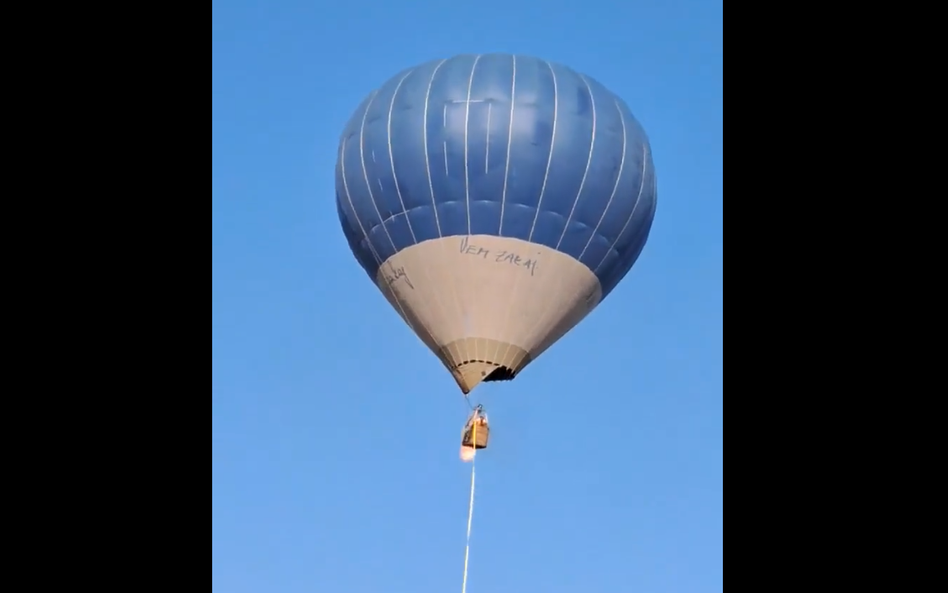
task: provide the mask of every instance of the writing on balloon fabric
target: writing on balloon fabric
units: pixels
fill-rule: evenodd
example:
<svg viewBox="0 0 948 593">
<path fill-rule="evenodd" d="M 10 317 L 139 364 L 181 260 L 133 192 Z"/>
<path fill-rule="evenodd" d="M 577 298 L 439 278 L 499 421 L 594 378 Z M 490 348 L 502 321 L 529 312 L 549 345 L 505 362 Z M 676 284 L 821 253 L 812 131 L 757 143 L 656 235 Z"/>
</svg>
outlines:
<svg viewBox="0 0 948 593">
<path fill-rule="evenodd" d="M 527 257 L 515 251 L 509 250 L 490 250 L 471 242 L 469 237 L 464 237 L 460 240 L 459 247 L 459 253 L 466 256 L 473 257 L 478 257 L 493 264 L 514 266 L 522 268 L 528 271 L 531 276 L 535 275 L 537 269 L 538 261 L 536 258 Z"/>
<path fill-rule="evenodd" d="M 414 286 L 408 277 L 403 266 L 397 267 L 390 266 L 383 273 L 386 282 L 389 286 L 393 285 L 396 281 L 403 280 L 410 289 L 414 290 Z"/>
</svg>

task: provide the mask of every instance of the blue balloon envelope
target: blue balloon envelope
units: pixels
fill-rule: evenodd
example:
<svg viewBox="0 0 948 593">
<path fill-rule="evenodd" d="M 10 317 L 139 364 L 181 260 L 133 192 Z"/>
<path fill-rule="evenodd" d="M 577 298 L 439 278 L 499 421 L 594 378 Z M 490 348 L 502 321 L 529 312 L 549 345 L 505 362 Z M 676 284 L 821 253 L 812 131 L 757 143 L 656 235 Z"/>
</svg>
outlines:
<svg viewBox="0 0 948 593">
<path fill-rule="evenodd" d="M 370 94 L 358 107 L 343 131 L 336 168 L 337 207 L 343 230 L 356 259 L 400 315 L 450 371 L 465 394 L 482 381 L 509 380 L 579 322 L 609 294 L 634 265 L 646 242 L 656 209 L 656 179 L 648 138 L 623 101 L 595 80 L 559 64 L 521 55 L 464 55 L 429 62 L 402 71 Z"/>
</svg>

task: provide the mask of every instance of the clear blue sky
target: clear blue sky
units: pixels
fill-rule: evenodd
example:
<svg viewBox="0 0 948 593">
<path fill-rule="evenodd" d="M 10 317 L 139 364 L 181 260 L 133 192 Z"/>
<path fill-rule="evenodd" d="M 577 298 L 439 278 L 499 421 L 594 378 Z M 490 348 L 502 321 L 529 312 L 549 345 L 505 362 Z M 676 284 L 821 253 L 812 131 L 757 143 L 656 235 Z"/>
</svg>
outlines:
<svg viewBox="0 0 948 593">
<path fill-rule="evenodd" d="M 512 52 L 539 56 L 588 73 L 624 99 L 649 134 L 659 181 L 658 208 L 649 243 L 630 274 L 596 311 L 512 382 L 481 384 L 471 396 L 485 403 L 493 426 L 491 447 L 478 457 L 478 489 L 473 528 L 469 592 L 514 593 L 703 593 L 723 591 L 723 10 L 721 0 L 582 1 L 486 0 L 470 3 L 417 0 L 324 3 L 298 0 L 215 0 L 213 7 L 213 577 L 215 593 L 437 593 L 460 591 L 470 466 L 457 459 L 459 430 L 469 410 L 449 373 L 400 320 L 352 257 L 339 226 L 334 203 L 334 168 L 340 131 L 365 95 L 406 66 L 459 53 Z"/>
</svg>

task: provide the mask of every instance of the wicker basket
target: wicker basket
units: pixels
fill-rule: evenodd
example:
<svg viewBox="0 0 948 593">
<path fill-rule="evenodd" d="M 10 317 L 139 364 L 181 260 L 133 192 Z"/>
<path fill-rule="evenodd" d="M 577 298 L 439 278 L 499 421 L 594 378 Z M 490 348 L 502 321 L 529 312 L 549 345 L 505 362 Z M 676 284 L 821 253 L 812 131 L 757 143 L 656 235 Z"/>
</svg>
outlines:
<svg viewBox="0 0 948 593">
<path fill-rule="evenodd" d="M 462 439 L 462 446 L 469 447 L 473 446 L 476 449 L 482 449 L 486 448 L 489 440 L 490 430 L 489 426 L 486 424 L 476 426 L 476 431 L 475 431 L 473 426 L 469 427 L 465 432 Z M 476 443 L 472 442 L 475 437 L 474 432 L 476 433 Z"/>
</svg>

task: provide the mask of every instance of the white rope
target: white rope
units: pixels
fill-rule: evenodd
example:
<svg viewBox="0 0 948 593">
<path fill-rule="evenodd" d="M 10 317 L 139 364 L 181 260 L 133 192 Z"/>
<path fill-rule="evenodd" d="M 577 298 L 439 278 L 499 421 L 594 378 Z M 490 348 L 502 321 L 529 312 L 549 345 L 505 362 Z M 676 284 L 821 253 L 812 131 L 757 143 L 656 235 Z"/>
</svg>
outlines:
<svg viewBox="0 0 948 593">
<path fill-rule="evenodd" d="M 469 510 L 467 524 L 467 536 L 464 561 L 464 569 L 462 585 L 462 593 L 466 593 L 466 586 L 468 571 L 468 565 L 470 542 L 472 520 L 474 503 L 475 481 L 475 470 L 476 452 L 475 457 L 472 461 L 471 486 L 470 493 Z"/>
</svg>

